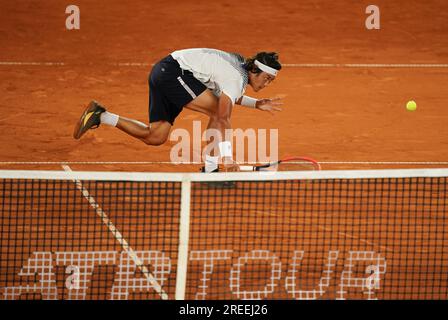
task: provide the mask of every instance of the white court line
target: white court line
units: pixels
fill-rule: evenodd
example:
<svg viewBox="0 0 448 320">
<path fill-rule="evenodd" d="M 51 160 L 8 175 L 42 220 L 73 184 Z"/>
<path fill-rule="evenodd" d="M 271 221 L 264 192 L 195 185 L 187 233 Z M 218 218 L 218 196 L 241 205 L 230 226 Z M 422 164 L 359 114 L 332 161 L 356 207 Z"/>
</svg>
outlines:
<svg viewBox="0 0 448 320">
<path fill-rule="evenodd" d="M 328 64 L 322 63 L 286 63 L 281 66 L 295 68 L 448 68 L 448 64 L 440 63 L 424 63 L 402 64 L 388 64 L 386 63 L 380 64 L 370 63 L 372 64 L 364 63 L 351 64 L 329 63 Z M 70 63 L 60 62 L 41 62 L 37 61 L 33 62 L 17 61 L 0 61 L 0 66 L 45 66 L 49 67 L 54 66 L 70 66 Z M 108 65 L 120 67 L 143 67 L 154 66 L 154 63 L 136 62 L 117 62 L 115 63 L 107 63 L 101 65 Z M 73 64 L 73 66 L 77 66 L 80 64 Z"/>
<path fill-rule="evenodd" d="M 203 164 L 203 162 L 182 162 L 160 161 L 85 161 L 0 161 L 0 165 L 158 165 L 162 164 L 179 165 L 196 165 Z M 318 161 L 319 164 L 332 164 L 363 165 L 448 165 L 448 161 L 377 161 Z M 259 162 L 242 162 L 241 165 L 248 164 L 246 165 L 257 164 Z M 300 164 L 305 162 L 293 161 L 288 164 Z"/>
<path fill-rule="evenodd" d="M 4 61 L 0 61 L 0 65 L 11 66 L 63 66 L 67 64 L 63 62 L 26 62 Z"/>
<path fill-rule="evenodd" d="M 310 68 L 448 68 L 448 64 L 361 64 L 363 63 L 355 64 L 315 64 L 311 63 L 309 64 L 283 64 L 281 65 L 287 67 Z"/>
<path fill-rule="evenodd" d="M 156 64 L 152 63 L 147 63 L 129 62 L 125 62 L 121 63 L 114 63 L 112 64 L 121 67 L 142 67 L 153 66 Z"/>
<path fill-rule="evenodd" d="M 138 268 L 140 269 L 152 286 L 161 297 L 163 300 L 167 300 L 168 296 L 147 268 L 129 245 L 120 232 L 115 226 L 95 200 L 90 194 L 87 189 L 83 186 L 80 180 L 73 180 L 76 184 L 77 188 L 87 200 L 93 209 L 95 209 L 97 214 L 102 220 L 104 224 L 108 227 L 117 240 L 132 259 Z M 62 165 L 63 169 L 67 172 L 72 172 L 71 168 L 67 165 Z"/>
</svg>

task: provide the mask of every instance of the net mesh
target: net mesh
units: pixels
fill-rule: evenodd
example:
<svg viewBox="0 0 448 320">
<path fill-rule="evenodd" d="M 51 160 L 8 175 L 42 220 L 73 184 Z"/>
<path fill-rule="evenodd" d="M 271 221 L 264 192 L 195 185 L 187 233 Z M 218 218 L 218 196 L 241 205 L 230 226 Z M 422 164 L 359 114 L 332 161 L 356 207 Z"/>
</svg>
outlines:
<svg viewBox="0 0 448 320">
<path fill-rule="evenodd" d="M 325 179 L 290 179 L 251 181 L 235 181 L 231 183 L 188 181 L 191 186 L 187 262 L 184 268 L 179 269 L 186 277 L 184 299 L 448 299 L 447 177 L 441 177 Z M 165 293 L 169 299 L 175 299 L 178 264 L 182 181 L 83 181 L 1 178 L 0 235 L 0 297 L 6 299 L 161 299 Z"/>
<path fill-rule="evenodd" d="M 43 180 L 15 180 L 3 179 L 0 183 L 2 193 L 0 223 L 2 230 L 0 234 L 1 254 L 0 291 L 6 299 L 160 299 L 160 294 L 155 291 L 132 256 L 133 251 L 157 280 L 167 294 L 173 296 L 175 288 L 175 271 L 177 257 L 180 201 L 180 184 L 171 182 L 117 182 L 83 181 L 81 191 L 73 181 Z"/>
<path fill-rule="evenodd" d="M 303 180 L 256 182 L 239 182 L 233 190 L 214 190 L 195 184 L 197 191 L 193 193 L 190 247 L 197 260 L 189 270 L 192 280 L 188 288 L 189 298 L 196 298 L 200 295 L 212 299 L 226 298 L 257 299 L 317 299 L 362 299 L 369 298 L 392 299 L 445 299 L 447 295 L 448 261 L 446 211 L 447 191 L 445 178 L 405 178 L 407 179 Z"/>
</svg>

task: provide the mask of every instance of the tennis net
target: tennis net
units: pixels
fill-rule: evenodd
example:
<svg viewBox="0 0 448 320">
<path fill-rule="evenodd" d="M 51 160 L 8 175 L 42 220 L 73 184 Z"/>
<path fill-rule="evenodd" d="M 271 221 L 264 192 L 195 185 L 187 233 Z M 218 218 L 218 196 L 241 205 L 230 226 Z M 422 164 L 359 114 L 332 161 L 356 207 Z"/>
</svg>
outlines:
<svg viewBox="0 0 448 320">
<path fill-rule="evenodd" d="M 416 170 L 397 170 L 233 173 L 225 174 L 75 172 L 46 171 L 0 171 L 0 299 L 272 299 L 448 299 L 447 169 L 420 169 Z"/>
</svg>

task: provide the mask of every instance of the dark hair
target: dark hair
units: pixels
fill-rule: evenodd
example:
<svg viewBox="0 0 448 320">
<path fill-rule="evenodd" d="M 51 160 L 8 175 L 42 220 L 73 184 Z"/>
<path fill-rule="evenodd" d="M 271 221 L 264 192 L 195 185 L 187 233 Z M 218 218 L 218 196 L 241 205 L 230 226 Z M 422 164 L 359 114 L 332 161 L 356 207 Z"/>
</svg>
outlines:
<svg viewBox="0 0 448 320">
<path fill-rule="evenodd" d="M 262 63 L 268 66 L 277 70 L 281 70 L 282 66 L 278 60 L 279 56 L 278 53 L 274 52 L 258 52 L 254 57 L 248 58 L 244 64 L 244 69 L 251 72 L 256 73 L 261 73 L 262 71 L 255 65 L 254 61 L 257 60 Z"/>
</svg>

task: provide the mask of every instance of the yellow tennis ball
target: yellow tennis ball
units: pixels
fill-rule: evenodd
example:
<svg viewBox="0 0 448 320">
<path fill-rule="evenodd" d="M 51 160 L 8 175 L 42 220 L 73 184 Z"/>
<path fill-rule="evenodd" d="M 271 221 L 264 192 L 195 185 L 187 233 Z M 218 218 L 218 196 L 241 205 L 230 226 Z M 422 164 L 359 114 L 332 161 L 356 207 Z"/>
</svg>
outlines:
<svg viewBox="0 0 448 320">
<path fill-rule="evenodd" d="M 406 108 L 409 111 L 415 111 L 417 107 L 417 105 L 415 101 L 409 101 L 408 103 L 407 101 Z"/>
</svg>

